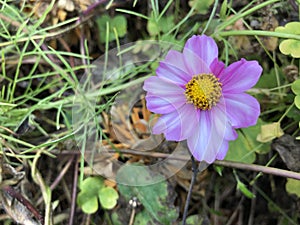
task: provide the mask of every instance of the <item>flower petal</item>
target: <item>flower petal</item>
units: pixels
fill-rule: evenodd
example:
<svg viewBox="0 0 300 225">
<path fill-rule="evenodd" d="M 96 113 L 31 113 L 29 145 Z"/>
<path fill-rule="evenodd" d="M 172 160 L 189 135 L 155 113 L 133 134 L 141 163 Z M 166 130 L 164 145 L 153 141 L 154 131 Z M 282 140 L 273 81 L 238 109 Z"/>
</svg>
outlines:
<svg viewBox="0 0 300 225">
<path fill-rule="evenodd" d="M 161 114 L 165 114 L 171 112 L 172 112 L 186 103 L 186 98 L 184 94 L 184 89 L 183 89 L 176 85 L 165 81 L 161 79 L 156 76 L 152 76 L 154 77 L 150 77 L 146 80 L 145 80 L 143 88 L 147 91 L 146 100 L 147 108 L 151 111 L 155 113 Z"/>
<path fill-rule="evenodd" d="M 184 59 L 184 57 L 183 53 L 174 50 L 170 50 L 167 54 L 164 61 L 161 61 L 165 63 L 173 66 L 184 71 L 185 73 L 190 75 L 191 76 L 194 74 L 189 74 L 189 70 L 190 71 L 186 66 Z"/>
<path fill-rule="evenodd" d="M 262 72 L 262 68 L 258 63 L 257 61 L 248 61 L 244 59 L 241 59 L 241 60 L 230 65 L 222 71 L 222 72 L 219 77 L 221 82 L 223 86 L 222 91 L 223 89 L 223 93 L 240 93 L 245 91 L 249 89 L 254 86 L 257 82 Z"/>
<path fill-rule="evenodd" d="M 208 64 L 202 59 L 192 50 L 188 48 L 184 48 L 183 52 L 184 58 L 184 62 L 189 71 L 189 74 L 192 74 L 192 76 L 197 75 L 203 73 L 211 73 L 211 71 Z"/>
<path fill-rule="evenodd" d="M 155 134 L 159 134 L 164 133 L 165 136 L 167 140 L 180 141 L 184 140 L 191 136 L 194 132 L 195 127 L 199 126 L 197 111 L 192 104 L 187 104 L 185 105 L 179 109 L 171 113 L 163 115 L 159 118 L 158 122 L 154 125 L 153 129 L 153 133 Z"/>
<path fill-rule="evenodd" d="M 226 111 L 227 115 L 230 120 L 231 123 L 234 128 L 241 128 L 255 125 L 259 116 L 260 112 L 260 106 L 257 100 L 253 97 L 245 93 L 237 94 L 233 94 L 225 93 L 224 96 L 226 107 Z"/>
<path fill-rule="evenodd" d="M 187 73 L 183 69 L 179 68 L 178 67 L 168 63 L 169 62 L 163 61 L 165 62 L 160 62 L 160 64 L 156 71 L 157 76 L 162 79 L 166 79 L 169 82 L 175 83 L 176 84 L 183 88 L 184 88 L 184 85 L 189 82 L 192 77 L 192 76 Z"/>
<path fill-rule="evenodd" d="M 210 37 L 205 35 L 195 35 L 188 39 L 187 41 L 184 48 L 187 49 L 191 50 L 195 54 L 207 65 L 210 66 L 214 59 L 218 57 L 218 48 L 216 43 L 213 38 Z"/>
<path fill-rule="evenodd" d="M 216 135 L 220 136 L 219 137 L 228 141 L 229 140 L 234 140 L 236 139 L 238 135 L 234 128 L 232 126 L 228 117 L 227 117 L 225 104 L 224 99 L 223 97 L 221 100 L 223 102 L 219 102 L 217 106 L 212 108 L 211 110 L 211 114 L 213 119 L 213 124 L 215 131 Z"/>
<path fill-rule="evenodd" d="M 215 130 L 213 124 L 212 116 L 210 111 L 200 111 L 199 126 L 199 128 L 195 129 L 195 130 L 192 136 L 187 139 L 188 146 L 193 156 L 199 161 L 205 161 L 208 163 L 212 163 L 216 158 L 218 151 L 219 146 L 222 144 L 223 140 L 218 137 L 220 136 L 213 132 Z"/>
<path fill-rule="evenodd" d="M 223 142 L 220 146 L 216 157 L 217 160 L 222 160 L 224 159 L 226 155 L 228 150 L 229 144 L 227 140 L 223 140 Z"/>
<path fill-rule="evenodd" d="M 220 75 L 223 71 L 225 67 L 225 64 L 221 61 L 217 60 L 219 59 L 217 58 L 214 60 L 213 61 L 210 66 L 210 68 L 213 74 L 217 77 L 221 76 Z"/>
<path fill-rule="evenodd" d="M 204 160 L 208 163 L 212 163 L 214 160 L 224 158 L 227 152 L 228 148 L 228 140 L 234 140 L 237 138 L 237 134 L 231 125 L 226 113 L 225 106 L 218 105 L 209 111 L 201 111 L 200 114 L 199 124 L 199 128 L 195 130 L 194 134 L 190 137 L 187 140 L 189 148 L 192 154 L 197 160 L 202 161 Z"/>
</svg>

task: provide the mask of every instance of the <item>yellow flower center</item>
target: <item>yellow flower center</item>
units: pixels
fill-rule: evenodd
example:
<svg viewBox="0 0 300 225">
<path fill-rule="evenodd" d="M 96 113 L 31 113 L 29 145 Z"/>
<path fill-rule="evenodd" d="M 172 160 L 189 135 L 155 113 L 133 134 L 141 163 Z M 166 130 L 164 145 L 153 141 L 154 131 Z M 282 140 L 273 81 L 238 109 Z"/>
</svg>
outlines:
<svg viewBox="0 0 300 225">
<path fill-rule="evenodd" d="M 209 110 L 218 103 L 222 94 L 221 92 L 222 88 L 222 84 L 220 83 L 218 78 L 217 78 L 212 74 L 201 74 L 194 76 L 185 86 L 186 88 L 185 93 L 188 103 L 194 104 L 195 107 L 204 110 Z"/>
</svg>

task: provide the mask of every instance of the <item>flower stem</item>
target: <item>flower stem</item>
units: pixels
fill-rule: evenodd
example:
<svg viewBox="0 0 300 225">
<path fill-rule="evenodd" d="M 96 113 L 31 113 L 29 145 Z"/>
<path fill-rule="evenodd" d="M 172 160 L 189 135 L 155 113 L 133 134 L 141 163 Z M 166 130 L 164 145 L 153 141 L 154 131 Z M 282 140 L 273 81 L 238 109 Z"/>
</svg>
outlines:
<svg viewBox="0 0 300 225">
<path fill-rule="evenodd" d="M 186 219 L 188 211 L 189 204 L 191 199 L 192 190 L 198 173 L 199 171 L 197 167 L 197 163 L 195 161 L 193 156 L 191 157 L 192 163 L 192 169 L 193 173 L 191 181 L 189 188 L 189 189 L 186 201 L 184 211 L 182 223 L 182 225 L 185 225 L 186 223 Z"/>
</svg>

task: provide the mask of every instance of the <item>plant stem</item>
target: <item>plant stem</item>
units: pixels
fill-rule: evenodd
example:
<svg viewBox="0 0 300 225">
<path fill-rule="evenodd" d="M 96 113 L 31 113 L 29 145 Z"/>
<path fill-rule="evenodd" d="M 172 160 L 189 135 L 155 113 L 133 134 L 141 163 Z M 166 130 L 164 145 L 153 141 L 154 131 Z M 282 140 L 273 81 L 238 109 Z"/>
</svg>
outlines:
<svg viewBox="0 0 300 225">
<path fill-rule="evenodd" d="M 254 30 L 253 30 L 232 30 L 228 31 L 220 31 L 218 34 L 218 35 L 223 37 L 228 36 L 245 36 L 252 35 L 274 37 L 289 39 L 291 39 L 300 40 L 300 35 L 296 34 L 292 34 L 279 32 L 275 31 Z"/>
<path fill-rule="evenodd" d="M 189 189 L 185 205 L 184 212 L 183 216 L 182 225 L 185 225 L 186 223 L 186 219 L 188 211 L 189 204 L 191 199 L 192 190 L 198 173 L 199 171 L 197 167 L 197 163 L 195 161 L 193 156 L 191 157 L 192 163 L 192 169 L 193 173 Z"/>
</svg>

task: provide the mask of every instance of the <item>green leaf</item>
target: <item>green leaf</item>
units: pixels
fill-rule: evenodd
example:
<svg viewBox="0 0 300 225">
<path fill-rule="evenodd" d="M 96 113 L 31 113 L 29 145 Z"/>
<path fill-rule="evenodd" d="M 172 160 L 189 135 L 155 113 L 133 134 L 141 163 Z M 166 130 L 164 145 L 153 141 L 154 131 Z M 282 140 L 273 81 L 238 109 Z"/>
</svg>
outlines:
<svg viewBox="0 0 300 225">
<path fill-rule="evenodd" d="M 125 17 L 121 15 L 118 15 L 112 18 L 109 16 L 105 14 L 96 19 L 97 27 L 98 25 L 99 34 L 99 38 L 101 43 L 105 43 L 106 39 L 106 35 L 107 23 L 109 24 L 109 36 L 108 40 L 109 42 L 115 40 L 116 38 L 114 31 L 115 28 L 119 37 L 124 37 L 127 31 L 127 21 Z"/>
<path fill-rule="evenodd" d="M 257 136 L 260 132 L 261 125 L 263 125 L 263 121 L 259 119 L 256 125 L 246 128 L 237 131 L 238 135 L 238 137 L 235 141 L 231 141 L 229 144 L 229 149 L 225 158 L 227 160 L 239 162 L 249 163 L 253 163 L 255 161 L 256 157 L 255 153 L 264 154 L 270 151 L 270 143 L 267 143 L 263 144 L 257 141 Z"/>
<path fill-rule="evenodd" d="M 246 186 L 246 185 L 239 180 L 237 180 L 237 189 L 241 191 L 246 197 L 250 198 L 250 199 L 255 197 L 255 196 Z"/>
<path fill-rule="evenodd" d="M 150 35 L 150 36 L 154 36 L 158 35 L 160 31 L 159 27 L 157 23 L 154 19 L 150 19 L 149 21 L 148 19 L 147 26 L 147 30 Z"/>
<path fill-rule="evenodd" d="M 300 79 L 296 80 L 295 80 L 292 85 L 291 87 L 293 92 L 296 94 L 294 95 L 300 95 Z"/>
<path fill-rule="evenodd" d="M 281 42 L 279 46 L 279 50 L 284 54 L 286 55 L 290 55 L 295 58 L 300 58 L 300 42 L 299 40 L 295 40 L 289 39 Z"/>
<path fill-rule="evenodd" d="M 134 225 L 145 225 L 143 224 L 152 225 L 158 225 L 158 222 L 152 217 L 151 216 L 146 210 L 144 210 L 136 214 L 134 222 Z"/>
<path fill-rule="evenodd" d="M 209 12 L 207 11 L 211 8 L 210 7 L 214 2 L 214 0 L 190 0 L 188 3 L 190 7 L 194 7 L 196 11 L 200 14 L 205 14 Z"/>
<path fill-rule="evenodd" d="M 98 192 L 104 187 L 104 183 L 102 178 L 100 177 L 89 177 L 82 181 L 80 185 L 80 191 L 77 197 L 77 203 L 82 209 L 85 213 L 90 214 L 96 212 L 98 208 Z"/>
<path fill-rule="evenodd" d="M 178 213 L 174 205 L 174 198 L 175 192 L 173 193 L 166 180 L 162 175 L 158 174 L 154 174 L 148 167 L 135 165 L 129 164 L 131 165 L 125 165 L 121 167 L 117 174 L 116 178 L 118 185 L 118 189 L 121 194 L 129 201 L 132 197 L 137 197 L 149 215 L 160 223 L 163 224 L 172 224 L 178 217 Z"/>
<path fill-rule="evenodd" d="M 100 177 L 89 177 L 82 181 L 82 184 L 81 182 L 80 187 L 81 191 L 86 192 L 87 192 L 92 195 L 97 195 L 99 190 L 103 187 L 104 187 L 104 182 L 102 178 Z"/>
<path fill-rule="evenodd" d="M 209 224 L 208 219 L 204 217 L 201 215 L 192 215 L 188 217 L 187 217 L 186 221 L 186 225 L 202 225 Z"/>
<path fill-rule="evenodd" d="M 163 33 L 167 33 L 170 30 L 175 26 L 174 21 L 174 16 L 170 15 L 172 16 L 162 17 L 159 21 L 159 25 L 160 29 Z"/>
<path fill-rule="evenodd" d="M 86 192 L 80 192 L 77 197 L 77 203 L 81 208 L 84 213 L 89 214 L 95 213 L 98 209 L 98 201 L 97 196 L 90 195 L 90 193 Z"/>
<path fill-rule="evenodd" d="M 278 86 L 277 82 L 276 73 L 275 69 L 273 67 L 268 73 L 264 73 L 260 78 L 256 85 L 255 84 L 255 88 L 263 88 L 265 89 L 270 88 L 274 88 Z M 278 73 L 279 73 L 280 81 L 284 82 L 283 75 L 280 70 Z M 269 94 L 268 92 L 267 94 Z"/>
<path fill-rule="evenodd" d="M 221 6 L 220 13 L 220 17 L 223 21 L 224 20 L 228 17 L 226 17 L 227 7 L 228 5 L 227 0 L 224 0 Z"/>
<path fill-rule="evenodd" d="M 298 180 L 293 179 L 289 178 L 287 178 L 286 189 L 286 191 L 290 194 L 294 194 L 298 196 L 300 199 L 300 181 Z"/>
<path fill-rule="evenodd" d="M 287 55 L 292 55 L 292 57 L 296 58 L 300 58 L 300 40 L 288 39 L 283 41 L 282 41 L 279 46 L 280 51 L 284 54 Z M 300 22 L 289 22 L 291 23 L 287 23 L 284 27 L 281 26 L 276 28 L 275 31 L 289 34 L 300 34 Z"/>
<path fill-rule="evenodd" d="M 295 104 L 298 109 L 300 109 L 300 95 L 297 95 L 294 100 Z"/>
<path fill-rule="evenodd" d="M 99 192 L 99 194 L 98 194 L 101 205 L 104 209 L 111 209 L 115 207 L 117 203 L 117 201 L 119 197 L 118 192 L 114 189 L 110 187 L 103 187 Z"/>
<path fill-rule="evenodd" d="M 160 32 L 165 33 L 166 33 L 171 29 L 173 28 L 175 24 L 174 23 L 174 17 L 172 16 L 168 16 L 166 17 L 161 17 L 159 21 L 156 21 L 155 18 L 152 17 L 147 23 L 147 30 L 150 35 L 151 36 L 155 36 L 159 34 Z"/>
</svg>

